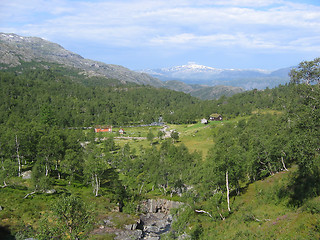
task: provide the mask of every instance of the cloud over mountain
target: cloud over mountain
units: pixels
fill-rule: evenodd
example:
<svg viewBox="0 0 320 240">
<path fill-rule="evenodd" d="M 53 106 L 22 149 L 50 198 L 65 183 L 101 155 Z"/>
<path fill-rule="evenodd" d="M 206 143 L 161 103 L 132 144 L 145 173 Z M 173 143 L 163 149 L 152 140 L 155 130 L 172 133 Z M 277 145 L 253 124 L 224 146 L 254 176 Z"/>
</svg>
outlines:
<svg viewBox="0 0 320 240">
<path fill-rule="evenodd" d="M 293 60 L 292 56 L 305 56 L 316 57 L 320 52 L 320 5 L 287 0 L 246 0 L 228 1 L 224 0 L 212 1 L 205 0 L 199 1 L 184 0 L 178 1 L 161 0 L 157 1 L 142 0 L 126 1 L 79 1 L 57 0 L 52 1 L 38 0 L 30 0 L 27 5 L 23 0 L 3 0 L 0 10 L 0 18 L 2 25 L 0 31 L 7 32 L 14 32 L 19 34 L 40 36 L 63 45 L 87 57 L 98 59 L 107 62 L 115 61 L 134 68 L 141 68 L 143 64 L 163 66 L 166 61 L 171 65 L 175 65 L 186 56 L 191 60 L 200 61 L 209 66 L 210 60 L 213 65 L 230 63 L 231 65 L 243 68 L 240 59 L 244 60 L 249 67 L 259 64 L 264 68 L 276 68 L 272 65 L 278 64 L 285 59 L 284 66 L 298 63 L 301 59 Z M 90 48 L 83 45 L 96 46 Z"/>
</svg>

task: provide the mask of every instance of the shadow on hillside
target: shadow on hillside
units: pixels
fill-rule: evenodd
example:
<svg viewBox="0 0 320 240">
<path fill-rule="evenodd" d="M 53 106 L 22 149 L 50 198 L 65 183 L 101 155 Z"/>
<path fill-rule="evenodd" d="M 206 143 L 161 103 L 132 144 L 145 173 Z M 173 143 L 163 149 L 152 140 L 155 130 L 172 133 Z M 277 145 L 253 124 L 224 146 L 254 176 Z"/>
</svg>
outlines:
<svg viewBox="0 0 320 240">
<path fill-rule="evenodd" d="M 238 189 L 235 189 L 230 192 L 230 197 L 233 197 L 244 194 L 246 193 L 250 184 L 251 183 L 246 183 L 246 184 L 245 186 Z"/>
<path fill-rule="evenodd" d="M 7 227 L 1 226 L 0 227 L 0 239 L 13 240 L 15 240 L 15 238 L 12 234 L 11 236 L 10 230 Z"/>
</svg>

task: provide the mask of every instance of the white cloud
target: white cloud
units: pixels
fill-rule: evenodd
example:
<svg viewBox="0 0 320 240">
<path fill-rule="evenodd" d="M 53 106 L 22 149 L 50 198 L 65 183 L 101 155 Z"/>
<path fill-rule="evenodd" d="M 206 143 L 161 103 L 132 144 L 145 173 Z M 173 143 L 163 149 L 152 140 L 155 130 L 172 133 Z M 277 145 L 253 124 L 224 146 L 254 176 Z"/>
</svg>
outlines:
<svg viewBox="0 0 320 240">
<path fill-rule="evenodd" d="M 170 1 L 166 0 L 104 1 L 93 2 L 58 0 L 51 1 L 39 0 L 30 0 L 27 5 L 24 0 L 3 0 L 0 10 L 0 21 L 2 26 L 0 30 L 9 30 L 27 35 L 36 35 L 50 39 L 66 38 L 71 39 L 85 39 L 110 46 L 122 46 L 133 47 L 137 46 L 192 48 L 221 46 L 225 47 L 232 46 L 264 50 L 269 49 L 320 49 L 319 37 L 320 31 L 320 6 L 293 3 L 288 0 L 204 0 L 194 1 L 188 0 Z"/>
</svg>

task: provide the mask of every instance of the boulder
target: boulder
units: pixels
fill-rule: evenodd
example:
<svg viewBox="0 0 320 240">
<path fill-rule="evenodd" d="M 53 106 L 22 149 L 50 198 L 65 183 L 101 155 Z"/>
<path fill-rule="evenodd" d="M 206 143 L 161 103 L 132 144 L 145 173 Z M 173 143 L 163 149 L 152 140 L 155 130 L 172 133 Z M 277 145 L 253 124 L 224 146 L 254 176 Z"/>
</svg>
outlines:
<svg viewBox="0 0 320 240">
<path fill-rule="evenodd" d="M 21 175 L 22 179 L 31 179 L 32 173 L 32 171 L 30 170 L 28 171 L 22 172 Z"/>
<path fill-rule="evenodd" d="M 158 233 L 160 231 L 159 227 L 155 226 L 144 226 L 144 230 L 145 232 L 149 232 Z"/>
<path fill-rule="evenodd" d="M 144 237 L 144 240 L 158 240 L 161 238 L 158 236 L 148 236 Z"/>
<path fill-rule="evenodd" d="M 131 230 L 126 230 L 115 232 L 116 236 L 117 235 L 114 239 L 119 240 L 129 240 L 127 239 L 134 240 L 138 240 L 142 239 L 143 233 L 141 230 L 138 229 L 133 231 Z"/>
<path fill-rule="evenodd" d="M 140 207 L 140 211 L 148 213 L 162 213 L 169 214 L 170 210 L 170 209 L 179 207 L 184 203 L 169 200 L 165 199 L 149 199 L 141 202 Z"/>
<path fill-rule="evenodd" d="M 48 194 L 52 194 L 56 193 L 56 190 L 55 189 L 49 189 L 44 192 Z"/>
</svg>

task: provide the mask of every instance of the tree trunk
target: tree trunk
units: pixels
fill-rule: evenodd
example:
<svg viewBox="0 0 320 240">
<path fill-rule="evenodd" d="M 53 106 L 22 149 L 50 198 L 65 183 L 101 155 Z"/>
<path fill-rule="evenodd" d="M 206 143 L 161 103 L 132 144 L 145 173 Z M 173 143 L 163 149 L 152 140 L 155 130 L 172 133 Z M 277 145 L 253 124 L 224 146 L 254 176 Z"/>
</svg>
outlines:
<svg viewBox="0 0 320 240">
<path fill-rule="evenodd" d="M 144 182 L 143 182 L 140 188 L 139 194 L 140 196 L 144 185 Z"/>
<path fill-rule="evenodd" d="M 98 194 L 100 185 L 100 181 L 96 173 L 95 176 L 95 183 L 96 187 L 95 188 L 95 195 L 97 198 Z"/>
<path fill-rule="evenodd" d="M 48 171 L 49 173 L 48 166 L 48 160 L 49 162 L 48 157 L 46 157 L 45 170 L 45 176 L 48 176 Z"/>
<path fill-rule="evenodd" d="M 227 195 L 227 199 L 228 209 L 229 213 L 231 210 L 230 209 L 230 205 L 229 192 L 228 177 L 228 171 L 226 171 L 226 183 Z"/>
<path fill-rule="evenodd" d="M 217 205 L 217 210 L 222 220 L 224 221 L 225 219 L 221 213 L 219 207 Z"/>
<path fill-rule="evenodd" d="M 209 217 L 213 218 L 211 214 L 209 212 L 202 210 L 195 210 L 195 212 L 200 213 L 204 213 L 208 215 Z"/>
<path fill-rule="evenodd" d="M 5 185 L 1 186 L 3 188 L 7 187 L 7 185 L 5 181 L 6 180 L 3 180 L 3 184 Z"/>
<path fill-rule="evenodd" d="M 283 156 L 281 156 L 281 160 L 283 167 L 285 170 L 286 171 L 288 171 L 288 169 L 287 169 L 285 164 L 284 161 Z M 282 152 L 284 155 L 285 157 L 286 155 L 286 154 L 283 150 Z"/>
<path fill-rule="evenodd" d="M 16 150 L 18 162 L 18 175 L 20 178 L 21 174 L 21 161 L 19 153 L 19 144 L 17 135 L 15 136 Z"/>
</svg>

